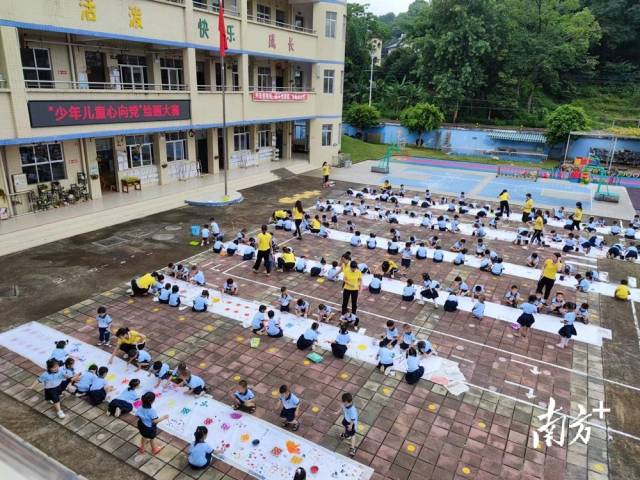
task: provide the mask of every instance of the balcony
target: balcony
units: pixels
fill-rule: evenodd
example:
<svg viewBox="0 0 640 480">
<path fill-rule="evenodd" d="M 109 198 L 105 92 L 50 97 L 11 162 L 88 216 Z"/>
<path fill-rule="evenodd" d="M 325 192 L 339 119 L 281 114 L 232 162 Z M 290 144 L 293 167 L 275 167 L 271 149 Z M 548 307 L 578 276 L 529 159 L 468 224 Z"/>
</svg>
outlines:
<svg viewBox="0 0 640 480">
<path fill-rule="evenodd" d="M 272 21 L 272 19 L 259 15 L 255 16 L 251 15 L 247 15 L 247 20 L 254 23 L 258 23 L 266 25 L 274 26 L 281 29 L 286 30 L 305 33 L 315 35 L 316 31 L 312 28 L 308 28 L 301 25 L 300 23 L 296 24 L 287 23 L 283 21 Z"/>
<path fill-rule="evenodd" d="M 107 91 L 129 92 L 140 93 L 148 92 L 159 93 L 167 92 L 184 91 L 188 90 L 188 85 L 182 84 L 165 84 L 130 82 L 99 82 L 77 81 L 36 80 L 25 80 L 25 88 L 29 91 L 36 91 L 49 90 L 58 92 L 63 91 L 90 91 L 94 92 Z"/>
<path fill-rule="evenodd" d="M 194 9 L 206 10 L 217 14 L 219 11 L 219 5 L 217 0 L 193 0 L 193 5 Z M 238 17 L 240 16 L 240 11 L 238 5 L 227 1 L 224 10 L 225 16 L 228 15 Z"/>
</svg>

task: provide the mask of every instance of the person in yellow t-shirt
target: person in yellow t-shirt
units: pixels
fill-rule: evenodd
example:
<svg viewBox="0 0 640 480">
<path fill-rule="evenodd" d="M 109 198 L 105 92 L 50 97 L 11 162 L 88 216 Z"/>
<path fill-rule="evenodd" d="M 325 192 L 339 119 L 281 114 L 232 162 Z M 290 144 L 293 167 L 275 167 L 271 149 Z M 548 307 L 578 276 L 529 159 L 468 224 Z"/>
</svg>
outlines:
<svg viewBox="0 0 640 480">
<path fill-rule="evenodd" d="M 510 213 L 509 199 L 510 199 L 508 191 L 505 188 L 499 195 L 498 197 L 499 201 L 500 213 L 499 211 L 501 217 L 505 215 L 506 212 L 506 216 L 508 220 Z"/>
<path fill-rule="evenodd" d="M 534 229 L 533 233 L 531 237 L 530 244 L 533 245 L 536 243 L 540 245 L 544 244 L 543 235 L 542 237 L 544 226 L 544 219 L 543 215 L 542 210 L 537 210 L 535 214 L 534 225 Z"/>
<path fill-rule="evenodd" d="M 272 234 L 268 232 L 267 225 L 261 225 L 261 232 L 256 237 L 257 254 L 255 263 L 253 267 L 254 272 L 258 274 L 262 261 L 264 260 L 267 276 L 269 276 L 271 271 L 271 251 L 273 242 L 273 238 Z"/>
<path fill-rule="evenodd" d="M 117 342 L 107 363 L 111 364 L 114 357 L 119 349 L 124 353 L 125 358 L 130 358 L 132 350 L 140 350 L 144 349 L 146 342 L 146 337 L 138 332 L 127 327 L 122 327 L 117 330 L 116 334 Z"/>
<path fill-rule="evenodd" d="M 156 272 L 151 273 L 147 273 L 135 279 L 131 280 L 131 287 L 132 291 L 131 296 L 143 296 L 148 294 L 150 288 L 156 283 L 158 276 Z"/>
<path fill-rule="evenodd" d="M 354 316 L 357 311 L 357 304 L 359 291 L 362 287 L 362 272 L 358 269 L 358 265 L 356 261 L 351 261 L 349 265 L 343 270 L 343 290 L 342 313 L 343 316 L 348 310 L 349 301 L 351 301 L 351 311 Z"/>
<path fill-rule="evenodd" d="M 329 164 L 325 161 L 322 165 L 323 184 L 323 188 L 327 188 L 331 186 L 329 178 L 331 168 Z"/>
<path fill-rule="evenodd" d="M 319 233 L 321 228 L 321 223 L 317 214 L 311 221 L 309 226 L 312 233 Z"/>
<path fill-rule="evenodd" d="M 525 223 L 530 221 L 531 220 L 531 216 L 533 209 L 534 204 L 531 193 L 527 193 L 523 208 L 522 218 L 522 222 Z"/>
<path fill-rule="evenodd" d="M 629 288 L 628 286 L 628 282 L 625 278 L 620 281 L 620 285 L 617 286 L 615 290 L 614 295 L 616 299 L 625 301 L 629 300 L 630 293 L 631 293 Z"/>
<path fill-rule="evenodd" d="M 572 218 L 573 222 L 571 226 L 571 230 L 575 229 L 580 230 L 580 225 L 583 218 L 583 207 L 581 202 L 577 202 L 575 211 L 572 216 Z"/>
<path fill-rule="evenodd" d="M 562 270 L 563 266 L 560 253 L 554 253 L 553 257 L 546 259 L 543 265 L 542 273 L 537 285 L 536 293 L 542 293 L 544 289 L 544 301 L 546 304 L 556 280 L 557 273 Z"/>
<path fill-rule="evenodd" d="M 292 250 L 288 247 L 284 247 L 282 255 L 277 259 L 277 264 L 279 269 L 284 272 L 292 271 L 295 265 L 296 258 Z"/>
<path fill-rule="evenodd" d="M 295 231 L 294 235 L 300 240 L 302 239 L 301 226 L 304 215 L 304 211 L 301 200 L 297 200 L 294 206 L 292 213 L 293 219 L 295 223 Z"/>
</svg>

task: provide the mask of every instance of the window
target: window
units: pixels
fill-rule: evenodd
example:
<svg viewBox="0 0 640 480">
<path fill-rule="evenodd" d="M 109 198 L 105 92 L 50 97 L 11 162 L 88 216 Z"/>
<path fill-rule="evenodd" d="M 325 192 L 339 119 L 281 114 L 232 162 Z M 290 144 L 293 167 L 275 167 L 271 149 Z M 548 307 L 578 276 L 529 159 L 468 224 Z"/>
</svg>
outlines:
<svg viewBox="0 0 640 480">
<path fill-rule="evenodd" d="M 294 84 L 295 90 L 299 91 L 303 91 L 305 90 L 304 81 L 304 75 L 302 71 L 297 69 L 294 73 Z"/>
<path fill-rule="evenodd" d="M 271 147 L 271 129 L 270 131 L 271 125 L 269 124 L 259 124 L 258 127 L 258 143 L 259 141 L 258 148 Z"/>
<path fill-rule="evenodd" d="M 129 168 L 144 166 L 153 164 L 153 141 L 151 135 L 137 135 L 135 136 L 127 136 L 126 140 L 128 163 Z"/>
<path fill-rule="evenodd" d="M 146 58 L 143 56 L 128 55 L 124 54 L 122 55 L 118 55 L 118 61 L 121 79 L 121 83 L 124 89 L 148 89 L 148 78 L 147 73 Z"/>
<path fill-rule="evenodd" d="M 169 59 L 161 58 L 160 61 L 161 81 L 163 90 L 178 90 L 182 89 L 183 81 L 183 65 L 181 59 Z"/>
<path fill-rule="evenodd" d="M 271 90 L 272 86 L 271 67 L 258 67 L 257 79 L 258 81 L 258 90 Z"/>
<path fill-rule="evenodd" d="M 277 9 L 276 10 L 276 25 L 281 27 L 286 25 L 286 15 L 285 11 Z"/>
<path fill-rule="evenodd" d="M 249 127 L 244 126 L 242 127 L 234 127 L 234 151 L 249 150 L 250 148 L 250 136 Z"/>
<path fill-rule="evenodd" d="M 26 88 L 54 88 L 53 77 L 50 58 L 49 49 L 43 48 L 21 48 L 21 56 Z"/>
<path fill-rule="evenodd" d="M 266 23 L 270 23 L 271 19 L 271 7 L 259 4 L 257 6 L 257 14 L 256 18 L 258 22 Z"/>
<path fill-rule="evenodd" d="M 325 33 L 326 38 L 335 38 L 336 36 L 337 12 L 326 12 Z"/>
<path fill-rule="evenodd" d="M 342 34 L 342 40 L 345 41 L 346 41 L 347 33 L 347 16 L 345 15 L 343 15 Z"/>
<path fill-rule="evenodd" d="M 35 184 L 45 182 L 57 181 L 66 178 L 63 152 L 61 144 L 57 143 L 50 143 L 48 144 L 43 144 L 23 146 L 20 147 L 20 152 L 22 171 L 27 177 L 28 184 Z"/>
<path fill-rule="evenodd" d="M 231 73 L 233 91 L 239 91 L 240 89 L 239 74 L 239 67 L 237 63 L 232 64 Z"/>
<path fill-rule="evenodd" d="M 187 145 L 185 132 L 170 132 L 172 133 L 165 133 L 167 161 L 183 160 L 187 160 Z"/>
<path fill-rule="evenodd" d="M 328 94 L 333 94 L 334 92 L 334 83 L 335 71 L 333 70 L 324 70 L 324 76 L 323 93 Z"/>
<path fill-rule="evenodd" d="M 331 146 L 332 144 L 332 129 L 333 125 L 329 124 L 323 124 L 322 127 L 322 146 Z"/>
</svg>

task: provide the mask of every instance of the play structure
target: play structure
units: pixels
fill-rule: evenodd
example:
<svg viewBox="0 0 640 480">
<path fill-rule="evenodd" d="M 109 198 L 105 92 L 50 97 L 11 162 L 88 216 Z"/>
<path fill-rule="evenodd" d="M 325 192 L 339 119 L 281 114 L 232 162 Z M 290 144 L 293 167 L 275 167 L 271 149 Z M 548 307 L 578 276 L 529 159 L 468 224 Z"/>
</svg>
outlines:
<svg viewBox="0 0 640 480">
<path fill-rule="evenodd" d="M 389 168 L 391 157 L 395 154 L 401 154 L 402 152 L 400 146 L 396 145 L 391 145 L 387 150 L 383 158 L 379 161 L 378 165 L 371 167 L 371 171 L 375 173 L 379 173 L 388 174 L 389 172 Z"/>
</svg>

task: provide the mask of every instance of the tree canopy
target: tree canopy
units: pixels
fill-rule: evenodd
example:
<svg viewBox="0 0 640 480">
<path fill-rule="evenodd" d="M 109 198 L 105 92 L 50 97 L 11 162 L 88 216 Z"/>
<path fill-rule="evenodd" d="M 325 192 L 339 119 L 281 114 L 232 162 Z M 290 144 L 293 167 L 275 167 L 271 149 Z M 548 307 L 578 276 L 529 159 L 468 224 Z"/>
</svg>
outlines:
<svg viewBox="0 0 640 480">
<path fill-rule="evenodd" d="M 444 120 L 444 116 L 438 107 L 427 102 L 414 105 L 403 110 L 400 117 L 402 125 L 410 131 L 418 133 L 418 140 L 421 140 L 422 133 L 437 129 Z"/>
<path fill-rule="evenodd" d="M 551 146 L 566 142 L 570 132 L 585 130 L 589 124 L 589 118 L 582 108 L 569 105 L 562 105 L 549 114 L 547 120 L 547 125 L 546 133 L 547 143 Z"/>
<path fill-rule="evenodd" d="M 352 104 L 346 111 L 344 115 L 344 120 L 351 125 L 361 130 L 377 126 L 380 121 L 380 114 L 376 108 L 367 104 Z"/>
</svg>

